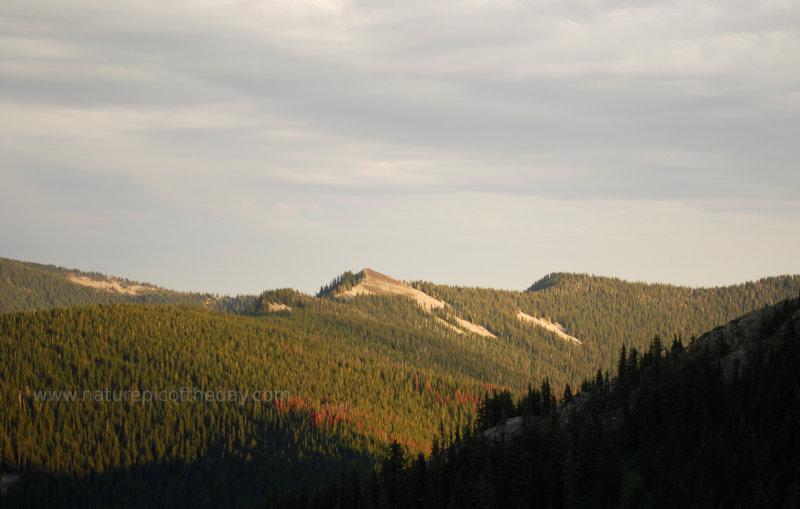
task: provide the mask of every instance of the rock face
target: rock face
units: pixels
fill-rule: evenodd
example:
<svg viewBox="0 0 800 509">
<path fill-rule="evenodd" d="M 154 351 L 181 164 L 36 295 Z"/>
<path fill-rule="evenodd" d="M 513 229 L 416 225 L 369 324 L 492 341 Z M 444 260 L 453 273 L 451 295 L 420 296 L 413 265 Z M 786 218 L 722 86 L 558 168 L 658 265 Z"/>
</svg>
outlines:
<svg viewBox="0 0 800 509">
<path fill-rule="evenodd" d="M 21 480 L 20 476 L 17 474 L 2 474 L 0 477 L 0 495 L 5 495 L 10 488 Z"/>
<path fill-rule="evenodd" d="M 511 438 L 518 435 L 522 432 L 525 423 L 523 416 L 518 416 L 509 419 L 494 427 L 488 429 L 483 432 L 483 436 L 490 440 L 497 441 L 503 436 L 506 438 Z"/>
<path fill-rule="evenodd" d="M 796 309 L 799 302 L 790 300 L 752 312 L 714 329 L 696 339 L 687 349 L 689 360 L 704 355 L 710 355 L 719 360 L 725 378 L 729 379 L 733 377 L 737 369 L 746 365 L 749 361 L 749 352 L 760 345 L 767 343 L 773 338 L 786 334 L 800 334 L 800 309 Z"/>
</svg>

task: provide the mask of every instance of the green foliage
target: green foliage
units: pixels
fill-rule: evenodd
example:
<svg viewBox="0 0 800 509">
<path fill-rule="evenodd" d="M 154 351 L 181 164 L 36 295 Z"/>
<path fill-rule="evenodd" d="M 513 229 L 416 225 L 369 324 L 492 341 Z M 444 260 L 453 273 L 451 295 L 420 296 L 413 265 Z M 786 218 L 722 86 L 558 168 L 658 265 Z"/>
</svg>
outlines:
<svg viewBox="0 0 800 509">
<path fill-rule="evenodd" d="M 495 391 L 490 395 L 486 393 L 479 408 L 476 416 L 475 427 L 476 431 L 484 431 L 501 423 L 513 416 L 517 415 L 515 406 L 510 392 L 504 390 L 499 392 Z"/>
<path fill-rule="evenodd" d="M 692 288 L 661 284 L 648 284 L 582 274 L 555 273 L 547 276 L 523 292 L 448 286 L 422 282 L 413 283 L 415 287 L 451 305 L 455 314 L 484 326 L 506 342 L 522 350 L 527 350 L 534 361 L 532 379 L 539 380 L 547 378 L 558 388 L 567 384 L 576 385 L 583 379 L 591 377 L 597 369 L 612 371 L 617 367 L 617 356 L 624 343 L 641 351 L 646 350 L 654 334 L 667 338 L 674 334 L 688 339 L 751 311 L 800 294 L 800 276 L 784 276 L 767 278 L 734 286 L 711 288 Z M 581 341 L 581 346 L 568 342 L 543 329 L 522 321 L 516 316 L 519 311 L 563 325 L 567 332 Z"/>
<path fill-rule="evenodd" d="M 658 494 L 649 483 L 657 471 L 674 459 L 666 452 L 647 449 L 663 433 L 664 422 L 678 430 L 685 422 L 671 422 L 658 407 L 656 394 L 670 398 L 689 393 L 702 400 L 705 389 L 722 390 L 712 371 L 688 380 L 699 381 L 699 396 L 690 387 L 675 385 L 681 368 L 682 343 L 676 339 L 690 337 L 738 315 L 800 291 L 800 277 L 772 278 L 728 288 L 694 290 L 665 285 L 648 285 L 582 275 L 553 274 L 526 293 L 418 284 L 415 286 L 449 304 L 447 308 L 431 314 L 403 296 L 359 296 L 348 300 L 315 298 L 287 288 L 263 292 L 260 296 L 216 297 L 157 289 L 133 295 L 82 286 L 69 280 L 71 274 L 109 281 L 102 275 L 0 259 L 0 310 L 42 309 L 41 311 L 0 314 L 0 459 L 3 470 L 22 473 L 23 483 L 2 501 L 5 507 L 115 505 L 121 496 L 133 506 L 489 507 L 546 500 L 548 505 L 590 506 L 592 492 L 604 503 L 620 499 L 634 505 L 656 499 Z M 289 390 L 291 401 L 278 403 L 170 403 L 147 404 L 36 401 L 35 390 L 180 389 Z M 514 457 L 514 451 L 480 441 L 480 432 L 516 414 L 540 422 L 515 443 L 522 459 Z M 586 378 L 582 389 L 595 395 L 573 399 L 590 410 L 568 427 L 557 425 L 556 394 Z M 518 311 L 559 322 L 583 343 L 578 346 L 517 318 Z M 453 314 L 492 330 L 497 338 L 458 333 L 441 322 Z M 364 274 L 345 273 L 319 292 L 329 297 L 354 286 Z M 619 422 L 623 440 L 606 432 L 604 422 L 621 407 L 627 414 Z M 538 476 L 536 484 L 515 500 L 512 491 L 525 485 L 513 469 Z M 717 409 L 711 403 L 699 413 L 670 403 L 703 424 Z M 363 474 L 380 465 L 388 444 L 395 443 L 392 461 L 366 478 Z M 671 345 L 660 339 L 673 329 L 679 333 Z M 200 485 L 199 491 L 189 494 L 186 487 Z M 586 496 L 574 488 L 589 485 Z M 546 381 L 532 389 L 529 380 Z M 430 460 L 418 456 L 433 450 Z"/>
<path fill-rule="evenodd" d="M 264 292 L 259 296 L 253 300 L 251 306 L 247 309 L 242 311 L 243 314 L 263 315 L 275 312 L 271 305 L 280 305 L 289 307 L 285 311 L 289 311 L 296 308 L 303 308 L 312 304 L 314 298 L 290 288 L 270 290 Z"/>
<path fill-rule="evenodd" d="M 731 377 L 720 367 L 730 359 L 703 352 L 688 354 L 677 340 L 667 349 L 657 335 L 643 355 L 621 351 L 619 364 L 626 381 L 600 375 L 586 385 L 588 391 L 557 408 L 546 404 L 528 415 L 518 433 L 492 438 L 479 430 L 443 450 L 436 449 L 428 461 L 417 461 L 402 470 L 384 468 L 370 480 L 374 492 L 393 491 L 384 507 L 521 507 L 546 508 L 599 507 L 646 508 L 701 507 L 796 507 L 800 490 L 800 401 L 797 397 L 800 385 L 800 298 L 762 311 L 761 326 L 748 332 L 756 339 L 747 356 L 747 363 Z M 483 402 L 482 412 L 499 405 L 505 407 L 506 395 L 496 393 Z M 544 384 L 541 390 L 529 391 L 529 398 L 552 401 Z M 387 462 L 398 453 L 391 448 Z M 332 500 L 339 500 L 333 488 Z M 517 409 L 527 406 L 520 400 Z"/>
<path fill-rule="evenodd" d="M 332 297 L 339 293 L 347 291 L 364 279 L 365 276 L 364 271 L 355 274 L 350 271 L 346 271 L 338 277 L 333 279 L 328 285 L 323 286 L 317 294 L 317 297 Z"/>
<path fill-rule="evenodd" d="M 214 506 L 262 502 L 279 487 L 319 486 L 327 469 L 335 478 L 352 465 L 358 472 L 377 464 L 383 445 L 394 439 L 413 452 L 428 451 L 430 437 L 442 421 L 456 427 L 467 423 L 488 380 L 498 384 L 498 377 L 524 379 L 513 358 L 484 362 L 482 350 L 459 335 L 441 335 L 433 317 L 402 298 L 360 298 L 348 303 L 320 300 L 281 291 L 263 297 L 297 304 L 291 312 L 252 317 L 218 313 L 199 308 L 138 305 L 93 306 L 0 315 L 0 446 L 5 468 L 23 474 L 23 484 L 3 503 L 12 506 L 63 506 L 108 505 L 120 492 L 136 506 L 198 505 L 193 498 L 167 497 L 172 483 L 203 485 L 201 505 Z M 263 402 L 230 403 L 164 402 L 152 403 L 37 401 L 36 390 L 178 390 L 182 388 L 289 391 L 292 399 L 271 404 Z M 166 498 L 155 499 L 139 488 L 149 486 Z M 217 471 L 224 471 L 210 485 L 205 477 Z"/>
<path fill-rule="evenodd" d="M 102 274 L 67 269 L 50 265 L 45 265 L 0 258 L 0 313 L 9 312 L 95 304 L 140 303 L 159 305 L 189 305 L 215 307 L 218 300 L 210 294 L 186 293 L 173 291 L 119 278 L 112 279 Z M 115 281 L 127 286 L 135 285 L 146 286 L 147 290 L 135 294 L 112 291 L 79 284 L 69 280 L 71 276 L 84 277 L 94 281 L 103 282 Z"/>
</svg>

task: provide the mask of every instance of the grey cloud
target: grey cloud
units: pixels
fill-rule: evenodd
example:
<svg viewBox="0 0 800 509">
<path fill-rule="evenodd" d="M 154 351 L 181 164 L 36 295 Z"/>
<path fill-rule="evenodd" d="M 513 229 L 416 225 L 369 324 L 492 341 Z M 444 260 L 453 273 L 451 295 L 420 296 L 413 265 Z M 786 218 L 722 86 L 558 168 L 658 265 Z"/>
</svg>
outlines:
<svg viewBox="0 0 800 509">
<path fill-rule="evenodd" d="M 545 201 L 579 209 L 571 218 L 575 239 L 582 230 L 577 224 L 591 213 L 583 201 L 650 201 L 687 203 L 700 212 L 772 214 L 790 225 L 800 181 L 796 135 L 800 130 L 800 72 L 794 62 L 800 49 L 800 10 L 794 2 L 588 1 L 546 2 L 330 2 L 321 7 L 299 2 L 163 3 L 85 1 L 67 8 L 56 2 L 8 1 L 0 18 L 4 44 L 0 48 L 0 109 L 10 110 L 0 140 L 5 162 L 33 190 L 54 198 L 52 210 L 157 212 L 174 229 L 186 224 L 190 235 L 203 225 L 220 225 L 230 243 L 243 242 L 249 227 L 294 242 L 305 233 L 312 239 L 293 246 L 332 239 L 350 227 L 369 235 L 380 229 L 374 218 L 400 217 L 393 226 L 411 240 L 419 230 L 441 248 L 465 242 L 444 233 L 450 225 L 437 204 L 480 193 L 509 198 L 524 216 L 526 204 Z M 298 213 L 281 219 L 301 231 L 296 238 L 282 230 L 272 208 L 285 197 Z M 497 225 L 511 215 L 503 198 L 491 199 Z M 403 222 L 403 210 L 420 206 L 427 212 Z M 162 223 L 158 239 L 170 237 Z"/>
<path fill-rule="evenodd" d="M 581 61 L 575 63 L 570 77 L 536 73 L 536 58 L 548 66 L 547 49 L 525 52 L 525 45 L 549 40 L 555 22 L 572 21 L 592 23 L 609 7 L 575 2 L 562 11 L 538 7 L 520 10 L 507 8 L 459 13 L 457 6 L 426 17 L 412 6 L 391 13 L 393 23 L 382 22 L 380 10 L 375 23 L 353 28 L 356 58 L 349 58 L 346 45 L 341 53 L 328 51 L 317 54 L 307 48 L 293 48 L 268 39 L 216 28 L 173 31 L 165 20 L 150 27 L 97 30 L 88 33 L 66 30 L 63 35 L 73 44 L 94 49 L 99 67 L 120 57 L 119 65 L 129 65 L 133 76 L 128 79 L 71 71 L 41 79 L 13 76 L 4 81 L 6 95 L 44 101 L 60 97 L 77 106 L 137 105 L 150 108 L 210 103 L 233 98 L 248 100 L 255 116 L 270 111 L 296 120 L 309 129 L 361 140 L 392 143 L 401 146 L 433 146 L 450 150 L 496 152 L 523 160 L 531 153 L 574 152 L 573 164 L 589 164 L 581 154 L 595 158 L 600 147 L 628 150 L 632 147 L 681 147 L 699 152 L 729 150 L 736 161 L 747 146 L 773 153 L 787 148 L 773 132 L 772 120 L 750 104 L 757 95 L 736 90 L 731 75 L 701 76 L 688 86 L 680 82 L 686 77 L 669 75 L 625 76 L 610 68 L 605 75 L 594 69 L 581 70 Z M 745 129 L 714 111 L 744 107 L 743 119 L 751 129 Z M 405 91 L 391 85 L 407 79 L 423 86 Z M 511 61 L 500 67 L 507 53 L 518 59 L 530 52 L 531 62 Z M 532 75 L 515 76 L 515 66 L 532 67 Z M 692 88 L 707 92 L 703 98 L 693 94 Z M 529 24 L 543 29 L 525 32 Z M 140 68 L 144 77 L 134 79 Z M 612 53 L 600 57 L 613 60 Z"/>
</svg>

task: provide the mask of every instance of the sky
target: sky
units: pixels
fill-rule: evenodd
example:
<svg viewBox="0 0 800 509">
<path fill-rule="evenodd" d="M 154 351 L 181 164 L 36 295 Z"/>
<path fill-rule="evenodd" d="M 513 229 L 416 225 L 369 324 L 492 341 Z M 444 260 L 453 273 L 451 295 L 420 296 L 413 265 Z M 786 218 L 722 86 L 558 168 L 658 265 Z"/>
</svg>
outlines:
<svg viewBox="0 0 800 509">
<path fill-rule="evenodd" d="M 4 0 L 0 6 L 0 256 L 101 272 L 181 290 L 236 294 L 288 286 L 311 293 L 344 271 L 369 267 L 401 279 L 522 290 L 549 272 L 568 271 L 695 286 L 716 286 L 800 271 L 800 3 L 796 1 L 613 0 L 507 1 L 106 1 Z"/>
</svg>

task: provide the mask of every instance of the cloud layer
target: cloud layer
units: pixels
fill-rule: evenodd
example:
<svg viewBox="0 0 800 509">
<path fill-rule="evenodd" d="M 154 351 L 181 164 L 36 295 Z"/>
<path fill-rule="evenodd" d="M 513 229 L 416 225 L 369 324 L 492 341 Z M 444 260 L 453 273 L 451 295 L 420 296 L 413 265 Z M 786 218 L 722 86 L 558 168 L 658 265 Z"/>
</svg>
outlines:
<svg viewBox="0 0 800 509">
<path fill-rule="evenodd" d="M 2 171 L 0 231 L 9 256 L 109 271 L 182 288 L 237 292 L 289 284 L 310 291 L 343 270 L 369 265 L 401 277 L 522 288 L 550 270 L 575 270 L 692 284 L 714 284 L 797 270 L 800 218 L 797 134 L 800 130 L 800 5 L 796 2 L 583 1 L 355 2 L 216 1 L 107 3 L 96 0 L 70 3 L 7 1 L 0 11 L 0 144 Z"/>
</svg>

